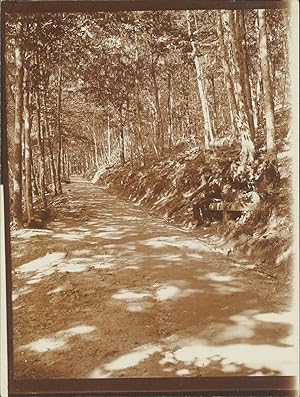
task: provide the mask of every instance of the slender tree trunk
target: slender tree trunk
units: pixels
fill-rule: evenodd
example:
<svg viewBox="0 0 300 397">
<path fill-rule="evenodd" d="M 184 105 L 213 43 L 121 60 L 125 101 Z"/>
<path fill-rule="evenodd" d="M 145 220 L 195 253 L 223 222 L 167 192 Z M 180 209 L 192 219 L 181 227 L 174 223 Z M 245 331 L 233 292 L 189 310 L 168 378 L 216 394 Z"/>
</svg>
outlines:
<svg viewBox="0 0 300 397">
<path fill-rule="evenodd" d="M 270 159 L 276 159 L 276 142 L 275 137 L 274 116 L 272 102 L 272 97 L 270 79 L 270 73 L 268 59 L 267 39 L 266 30 L 266 15 L 264 9 L 259 9 L 258 12 L 259 34 L 259 40 L 260 56 L 262 76 L 263 91 L 265 115 L 266 140 L 267 154 Z"/>
<path fill-rule="evenodd" d="M 15 108 L 14 133 L 13 144 L 14 142 L 13 151 L 13 213 L 17 228 L 23 227 L 22 212 L 22 138 L 23 116 L 23 87 L 24 65 L 24 51 L 22 47 L 22 42 L 24 30 L 22 21 L 18 21 L 16 28 L 15 60 L 16 69 L 15 70 Z"/>
<path fill-rule="evenodd" d="M 189 94 L 190 92 L 190 73 L 189 66 L 182 63 L 180 69 L 180 77 L 181 75 L 180 81 L 182 89 L 183 99 L 183 104 L 182 109 L 180 113 L 180 123 L 179 127 L 180 135 L 181 136 L 191 135 L 192 124 L 191 120 L 190 107 L 190 102 L 192 102 Z M 186 129 L 185 127 L 184 120 L 186 120 Z"/>
<path fill-rule="evenodd" d="M 253 118 L 254 128 L 256 132 L 258 128 L 258 103 L 256 95 L 256 89 L 254 85 L 253 87 L 253 83 L 252 81 L 250 85 L 251 89 L 251 98 L 253 113 Z"/>
<path fill-rule="evenodd" d="M 157 145 L 157 150 L 160 156 L 163 154 L 164 148 L 164 140 L 162 124 L 162 116 L 160 106 L 159 88 L 158 86 L 156 72 L 154 63 L 152 60 L 151 69 L 151 73 L 153 81 L 155 104 L 157 119 L 157 131 L 156 135 Z"/>
<path fill-rule="evenodd" d="M 269 66 L 270 74 L 269 72 L 270 78 L 270 90 L 272 94 L 272 101 L 271 99 L 272 110 L 275 118 L 275 107 L 277 94 L 276 85 L 276 63 L 274 57 L 275 56 L 271 57 L 269 55 L 268 61 L 269 59 Z"/>
<path fill-rule="evenodd" d="M 55 164 L 55 160 L 53 148 L 53 142 L 51 142 L 50 129 L 49 132 L 49 150 L 51 169 L 52 182 L 53 186 L 53 191 L 56 196 L 58 194 L 57 179 L 57 174 Z"/>
<path fill-rule="evenodd" d="M 217 106 L 217 99 L 215 87 L 215 80 L 213 75 L 212 74 L 210 81 L 211 79 L 212 93 L 213 98 L 213 102 L 214 118 L 213 116 L 214 124 L 214 130 L 217 136 L 219 136 L 219 120 Z"/>
<path fill-rule="evenodd" d="M 243 95 L 242 80 L 240 64 L 241 64 L 241 55 L 239 49 L 238 43 L 238 39 L 236 33 L 236 28 L 235 11 L 231 10 L 233 11 L 229 11 L 230 28 L 231 34 L 231 38 L 233 57 L 234 62 L 233 63 L 234 76 L 235 80 L 237 102 L 238 112 L 240 118 L 244 119 L 244 122 L 248 124 L 248 120 L 245 119 L 246 115 L 246 111 L 245 106 Z"/>
<path fill-rule="evenodd" d="M 37 136 L 38 140 L 39 156 L 39 173 L 40 195 L 43 208 L 47 207 L 46 195 L 45 182 L 45 154 L 44 141 L 42 138 L 43 133 L 42 130 L 43 129 L 41 117 L 41 113 L 40 92 L 38 84 L 36 90 L 36 91 L 37 123 L 37 128 L 38 132 Z"/>
<path fill-rule="evenodd" d="M 287 99 L 287 85 L 288 87 L 287 80 L 288 73 L 287 58 L 286 50 L 285 48 L 284 55 L 284 65 L 286 65 L 284 73 L 283 86 L 282 90 L 282 94 L 281 107 L 283 111 L 285 110 Z"/>
<path fill-rule="evenodd" d="M 142 132 L 141 111 L 141 107 L 139 91 L 139 80 L 138 76 L 139 70 L 139 44 L 137 30 L 136 27 L 134 32 L 135 34 L 135 108 L 137 124 L 138 140 L 138 144 L 139 152 L 141 148 L 142 156 L 142 162 L 144 166 L 145 164 L 145 150 L 144 143 L 142 137 Z M 138 14 L 136 14 L 135 26 L 137 26 L 138 22 Z"/>
<path fill-rule="evenodd" d="M 25 204 L 27 219 L 28 223 L 33 217 L 34 213 L 33 207 L 32 186 L 32 173 L 31 168 L 32 160 L 31 137 L 31 129 L 30 106 L 30 93 L 29 88 L 28 73 L 27 68 L 24 68 L 24 96 L 23 100 L 24 108 L 24 141 L 25 153 L 24 157 L 25 161 Z"/>
<path fill-rule="evenodd" d="M 201 104 L 204 121 L 204 131 L 205 149 L 209 149 L 210 146 L 213 145 L 214 141 L 211 124 L 208 105 L 206 100 L 207 96 L 204 91 L 203 83 L 203 79 L 202 64 L 201 57 L 197 56 L 197 50 L 195 42 L 192 36 L 191 30 L 190 17 L 190 13 L 187 9 L 186 16 L 188 32 L 189 37 L 193 52 L 194 63 L 195 65 L 198 88 L 199 95 Z"/>
<path fill-rule="evenodd" d="M 111 134 L 110 123 L 110 119 L 108 115 L 107 126 L 107 155 L 108 163 L 110 166 L 111 162 Z"/>
<path fill-rule="evenodd" d="M 62 194 L 61 176 L 62 168 L 61 162 L 62 164 L 62 143 L 61 122 L 61 114 L 62 108 L 61 104 L 62 88 L 62 68 L 60 64 L 58 68 L 57 91 L 57 116 L 56 114 L 57 120 L 57 135 L 58 143 L 57 164 L 57 190 L 58 194 Z"/>
<path fill-rule="evenodd" d="M 48 142 L 49 161 L 50 177 L 52 187 L 54 194 L 57 195 L 57 182 L 55 164 L 54 156 L 53 151 L 53 146 L 51 133 L 50 129 L 49 122 L 47 107 L 46 89 L 44 89 L 43 98 L 43 102 L 44 124 L 44 128 L 46 141 Z"/>
<path fill-rule="evenodd" d="M 230 111 L 230 116 L 231 122 L 234 128 L 235 134 L 238 134 L 236 120 L 238 112 L 237 104 L 235 95 L 234 90 L 234 85 L 230 71 L 230 65 L 226 48 L 224 34 L 224 29 L 225 21 L 223 21 L 223 14 L 221 10 L 218 13 L 218 33 L 221 52 L 221 58 L 223 69 L 226 86 L 229 101 Z"/>
<path fill-rule="evenodd" d="M 65 141 L 63 136 L 61 136 L 61 180 L 64 181 L 65 177 L 65 146 Z"/>
<path fill-rule="evenodd" d="M 173 106 L 172 87 L 172 80 L 170 70 L 168 73 L 168 136 L 169 140 L 168 145 L 170 153 L 172 149 L 173 131 Z"/>
<path fill-rule="evenodd" d="M 33 162 L 33 157 L 31 157 L 31 170 L 32 176 L 33 188 L 33 192 L 36 197 L 38 197 L 40 193 L 39 192 L 38 183 L 38 179 L 37 177 L 35 168 Z"/>
<path fill-rule="evenodd" d="M 93 136 L 94 155 L 95 160 L 95 164 L 97 168 L 99 167 L 98 152 L 97 140 L 96 136 L 95 125 L 95 121 L 93 120 L 92 132 Z"/>
<path fill-rule="evenodd" d="M 124 133 L 124 129 L 123 112 L 122 107 L 121 107 L 119 112 L 120 114 L 120 136 L 119 134 L 120 142 L 120 160 L 122 167 L 125 163 L 125 150 Z"/>
<path fill-rule="evenodd" d="M 136 112 L 137 120 L 138 128 L 137 126 L 138 134 L 138 145 L 141 149 L 142 157 L 142 164 L 144 167 L 146 163 L 146 159 L 145 146 L 142 134 L 142 127 L 141 110 L 141 106 L 140 99 L 138 91 L 138 85 L 136 85 Z"/>
<path fill-rule="evenodd" d="M 69 181 L 71 177 L 71 169 L 70 160 L 70 156 L 68 152 L 67 155 L 67 177 Z"/>
<path fill-rule="evenodd" d="M 244 10 L 237 10 L 237 21 L 236 25 L 238 34 L 237 35 L 237 40 L 241 72 L 241 81 L 243 89 L 243 93 L 244 101 L 246 108 L 247 117 L 252 141 L 254 141 L 255 137 L 255 131 L 253 115 L 252 102 L 251 93 L 250 78 L 248 62 L 248 51 L 246 41 L 246 30 L 245 23 Z"/>
<path fill-rule="evenodd" d="M 127 152 L 127 154 L 129 150 L 130 156 L 131 171 L 132 169 L 133 171 L 134 153 L 136 146 L 136 138 L 132 131 L 130 117 L 130 97 L 128 93 L 126 100 L 125 124 L 126 130 L 125 128 L 126 134 L 126 143 L 125 147 Z"/>
<path fill-rule="evenodd" d="M 282 87 L 282 92 L 281 107 L 283 111 L 286 107 L 288 99 L 289 90 L 288 88 L 290 84 L 289 79 L 289 66 L 290 62 L 289 57 L 289 52 L 287 47 L 289 42 L 291 42 L 290 34 L 289 33 L 290 31 L 289 26 L 288 11 L 286 10 L 287 11 L 283 13 L 284 23 L 285 28 L 286 26 L 286 33 L 284 38 L 283 51 L 282 50 L 283 55 L 284 75 L 284 77 Z"/>
</svg>

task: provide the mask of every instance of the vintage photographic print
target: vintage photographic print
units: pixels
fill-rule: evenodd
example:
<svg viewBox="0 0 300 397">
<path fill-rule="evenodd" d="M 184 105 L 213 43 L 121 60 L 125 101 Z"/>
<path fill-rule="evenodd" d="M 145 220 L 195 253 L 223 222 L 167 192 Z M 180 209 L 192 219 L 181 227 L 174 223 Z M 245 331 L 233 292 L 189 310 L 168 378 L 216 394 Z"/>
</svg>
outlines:
<svg viewBox="0 0 300 397">
<path fill-rule="evenodd" d="M 5 17 L 5 70 L 7 179 L 10 240 L 7 261 L 11 277 L 11 370 L 15 379 L 73 379 L 268 376 L 295 376 L 297 370 L 293 324 L 293 217 L 292 162 L 293 132 L 291 125 L 291 79 L 289 65 L 290 14 L 287 8 L 263 9 L 236 9 L 51 12 L 6 12 Z"/>
</svg>

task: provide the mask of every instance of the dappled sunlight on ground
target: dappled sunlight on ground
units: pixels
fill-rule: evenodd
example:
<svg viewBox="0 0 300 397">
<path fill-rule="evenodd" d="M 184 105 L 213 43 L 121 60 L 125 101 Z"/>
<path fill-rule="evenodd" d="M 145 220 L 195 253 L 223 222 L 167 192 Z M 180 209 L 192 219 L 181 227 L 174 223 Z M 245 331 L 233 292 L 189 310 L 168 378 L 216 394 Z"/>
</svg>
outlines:
<svg viewBox="0 0 300 397">
<path fill-rule="evenodd" d="M 112 295 L 113 300 L 114 299 L 123 300 L 130 300 L 128 301 L 135 300 L 140 300 L 146 297 L 149 297 L 150 295 L 149 293 L 137 292 L 130 291 L 125 289 L 121 290 L 115 294 Z"/>
<path fill-rule="evenodd" d="M 213 272 L 211 272 L 207 274 L 206 275 L 204 278 L 209 280 L 223 282 L 228 282 L 234 280 L 234 277 L 233 277 L 229 275 L 223 275 Z"/>
<path fill-rule="evenodd" d="M 184 238 L 183 235 L 176 235 L 172 236 L 168 236 L 166 237 L 162 236 L 148 239 L 143 241 L 142 243 L 147 246 L 158 249 L 162 248 L 171 247 L 177 248 L 183 250 L 194 250 L 193 254 L 197 254 L 199 252 L 203 253 L 204 252 L 212 252 L 210 251 L 219 252 L 217 251 L 223 252 L 223 250 L 213 247 L 204 242 L 199 239 Z"/>
<path fill-rule="evenodd" d="M 19 230 L 10 232 L 12 233 L 12 238 L 16 238 L 29 239 L 36 236 L 45 236 L 49 235 L 54 234 L 53 230 L 41 229 L 36 229 L 38 230 L 32 229 L 27 229 L 26 228 Z"/>
<path fill-rule="evenodd" d="M 243 289 L 239 287 L 233 286 L 229 286 L 225 284 L 214 284 L 214 283 L 210 286 L 214 288 L 215 292 L 221 295 L 231 295 L 238 292 L 243 292 Z"/>
<path fill-rule="evenodd" d="M 96 329 L 96 327 L 89 326 L 83 325 L 78 325 L 80 326 L 75 326 L 71 328 L 57 332 L 54 337 L 46 338 L 41 338 L 26 345 L 20 347 L 19 349 L 22 350 L 26 349 L 34 351 L 39 353 L 48 352 L 53 350 L 66 349 L 69 338 L 78 335 L 82 335 L 86 333 L 90 333 Z"/>
<path fill-rule="evenodd" d="M 161 255 L 160 256 L 160 257 L 162 261 L 175 262 L 181 262 L 182 260 L 182 256 L 178 254 L 179 255 L 171 254 L 163 254 Z"/>
<path fill-rule="evenodd" d="M 53 236 L 53 238 L 58 239 L 60 239 L 72 241 L 76 241 L 84 239 L 86 236 L 86 232 L 80 232 L 74 233 L 70 232 L 68 233 L 55 233 Z"/>
<path fill-rule="evenodd" d="M 166 237 L 157 237 L 148 239 L 143 242 L 144 245 L 149 246 L 155 248 L 164 248 L 169 246 L 174 247 L 178 247 L 178 242 L 180 238 L 180 236 L 170 236 Z"/>
<path fill-rule="evenodd" d="M 40 282 L 44 277 L 49 276 L 55 272 L 57 267 L 61 262 L 66 255 L 65 253 L 56 252 L 58 253 L 47 254 L 44 256 L 27 263 L 21 266 L 16 269 L 16 275 L 20 276 L 24 275 L 27 279 L 27 284 L 35 284 Z"/>
<path fill-rule="evenodd" d="M 135 290 L 123 289 L 112 295 L 113 299 L 129 301 L 154 300 L 161 302 L 168 300 L 172 300 L 176 299 L 189 297 L 190 295 L 201 292 L 200 290 L 196 289 L 186 288 L 183 281 L 174 282 L 167 283 L 162 284 L 158 283 L 154 283 L 150 291 L 146 289 L 142 289 L 136 288 Z M 135 305 L 127 305 L 127 310 L 132 311 L 141 311 L 148 308 L 152 306 L 146 303 L 148 302 L 143 302 L 143 304 Z M 177 286 L 181 284 L 181 287 Z M 139 308 L 135 310 L 133 308 Z"/>
<path fill-rule="evenodd" d="M 117 376 L 118 372 L 133 366 L 136 366 L 156 353 L 160 353 L 157 357 L 157 363 L 161 368 L 161 372 L 171 372 L 179 376 L 188 376 L 194 373 L 193 368 L 198 368 L 203 371 L 208 368 L 219 367 L 220 371 L 225 374 L 237 375 L 243 371 L 252 376 L 267 375 L 277 375 L 287 373 L 291 375 L 296 375 L 295 370 L 295 363 L 293 360 L 293 349 L 279 346 L 274 347 L 268 344 L 256 345 L 243 343 L 239 344 L 228 344 L 217 347 L 208 343 L 205 340 L 192 338 L 183 339 L 173 334 L 173 338 L 167 338 L 154 345 L 143 345 L 117 358 L 110 362 L 96 368 L 87 376 L 91 378 L 113 377 Z M 178 366 L 182 368 L 176 370 Z"/>
<path fill-rule="evenodd" d="M 67 254 L 58 252 L 56 253 L 47 254 L 43 257 L 41 257 L 35 260 L 25 264 L 17 268 L 16 272 L 19 273 L 38 272 L 42 272 L 45 270 L 47 270 L 53 266 L 57 265 L 65 256 Z"/>
<path fill-rule="evenodd" d="M 155 298 L 159 301 L 164 301 L 170 299 L 176 299 L 180 298 L 187 297 L 195 293 L 201 292 L 201 291 L 197 289 L 185 288 L 179 288 L 178 286 L 165 283 L 165 284 L 158 286 L 158 287 L 155 292 Z"/>
<path fill-rule="evenodd" d="M 53 294 L 58 293 L 64 291 L 64 288 L 60 286 L 56 288 L 52 290 L 51 289 L 48 293 L 47 291 L 47 294 Z"/>
<path fill-rule="evenodd" d="M 127 368 L 130 367 L 135 366 L 140 362 L 144 360 L 153 354 L 160 351 L 160 348 L 155 345 L 153 345 L 149 344 L 149 345 L 142 346 L 133 350 L 133 351 L 109 363 L 104 365 L 104 369 L 110 371 L 114 371 Z"/>
<path fill-rule="evenodd" d="M 264 313 L 256 314 L 254 317 L 256 320 L 264 322 L 279 323 L 286 323 L 292 325 L 294 321 L 294 317 L 293 313 L 289 312 L 281 312 L 279 313 Z"/>
<path fill-rule="evenodd" d="M 12 300 L 13 302 L 19 298 L 21 296 L 29 293 L 33 290 L 27 286 L 21 288 L 20 289 L 15 291 L 15 292 L 12 293 Z"/>
<path fill-rule="evenodd" d="M 48 223 L 49 230 L 25 230 L 13 233 L 13 287 L 16 370 L 18 376 L 49 377 L 50 368 L 52 377 L 71 378 L 93 378 L 149 376 L 200 376 L 293 374 L 295 366 L 294 351 L 295 338 L 292 334 L 293 315 L 277 293 L 277 286 L 255 271 L 255 265 L 241 258 L 225 255 L 219 240 L 202 236 L 195 236 L 155 218 L 129 203 L 116 200 L 106 191 L 77 180 L 77 190 L 67 194 L 68 207 L 61 209 L 61 216 Z"/>
<path fill-rule="evenodd" d="M 116 359 L 109 363 L 105 364 L 101 367 L 94 370 L 92 372 L 89 376 L 89 378 L 99 378 L 112 376 L 112 372 L 126 369 L 137 365 L 142 362 L 150 356 L 162 350 L 159 346 L 148 344 L 147 345 L 141 346 L 128 353 Z"/>
<path fill-rule="evenodd" d="M 218 334 L 217 340 L 221 342 L 236 339 L 241 339 L 250 338 L 255 336 L 256 321 L 250 317 L 245 315 L 234 315 L 229 317 L 229 321 L 233 323 L 232 325 L 227 325 L 219 335 Z"/>
<path fill-rule="evenodd" d="M 38 353 L 42 353 L 50 351 L 64 348 L 66 344 L 66 341 L 62 339 L 48 338 L 41 338 L 41 339 L 20 347 L 20 349 L 28 349 Z"/>
<path fill-rule="evenodd" d="M 120 269 L 121 270 L 139 270 L 140 268 L 139 266 L 135 265 L 128 265 L 130 266 L 126 266 Z"/>
<path fill-rule="evenodd" d="M 177 295 L 179 294 L 180 290 L 178 287 L 170 285 L 164 285 L 166 286 L 159 287 L 156 292 L 156 294 L 157 300 L 162 301 L 173 298 Z"/>
<path fill-rule="evenodd" d="M 77 257 L 69 259 L 66 259 L 67 253 L 55 252 L 57 253 L 46 254 L 46 255 L 18 267 L 15 272 L 18 277 L 25 277 L 27 280 L 26 284 L 35 284 L 40 282 L 44 278 L 51 275 L 56 272 L 83 272 L 89 268 L 92 267 L 96 269 L 107 269 L 111 268 L 115 265 L 106 260 L 112 258 L 111 256 L 103 255 L 95 255 L 88 258 Z M 16 292 L 15 295 L 21 295 Z"/>
<path fill-rule="evenodd" d="M 260 345 L 246 344 L 230 344 L 216 347 L 208 344 L 203 340 L 194 340 L 181 343 L 182 347 L 174 351 L 173 355 L 176 361 L 180 361 L 186 364 L 193 364 L 199 367 L 203 367 L 211 365 L 215 361 L 219 361 L 223 372 L 239 372 L 241 365 L 255 371 L 261 370 L 267 374 L 274 373 L 272 374 L 286 373 L 295 375 L 294 370 L 293 352 L 292 348 L 277 347 L 267 344 Z"/>
</svg>

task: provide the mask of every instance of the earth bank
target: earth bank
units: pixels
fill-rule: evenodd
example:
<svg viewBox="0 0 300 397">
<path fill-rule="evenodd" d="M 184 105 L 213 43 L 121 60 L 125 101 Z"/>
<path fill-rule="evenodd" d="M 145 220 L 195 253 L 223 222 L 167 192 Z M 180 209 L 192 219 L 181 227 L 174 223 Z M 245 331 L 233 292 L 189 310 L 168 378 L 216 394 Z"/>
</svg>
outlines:
<svg viewBox="0 0 300 397">
<path fill-rule="evenodd" d="M 291 282 L 292 274 L 292 244 L 293 226 L 291 209 L 292 203 L 291 183 L 292 165 L 290 150 L 285 146 L 278 156 L 278 162 L 279 180 L 276 184 L 276 176 L 269 171 L 262 157 L 256 159 L 253 167 L 247 167 L 242 172 L 237 148 L 228 147 L 212 151 L 208 154 L 200 149 L 190 149 L 188 144 L 182 143 L 177 145 L 173 153 L 160 160 L 149 160 L 142 166 L 137 162 L 133 164 L 128 162 L 123 166 L 103 167 L 94 172 L 87 175 L 93 182 L 106 187 L 112 192 L 146 209 L 155 216 L 161 217 L 172 224 L 179 225 L 187 230 L 192 230 L 197 233 L 193 224 L 192 204 L 190 198 L 199 186 L 199 182 L 204 169 L 208 167 L 216 183 L 222 185 L 225 179 L 237 190 L 243 190 L 245 184 L 252 184 L 251 189 L 257 193 L 260 199 L 259 203 L 250 213 L 244 214 L 236 221 L 229 221 L 226 225 L 221 222 L 211 225 L 206 231 L 209 235 L 217 236 L 223 240 L 228 249 L 233 249 L 249 256 L 256 262 L 261 270 L 273 277 Z"/>
</svg>

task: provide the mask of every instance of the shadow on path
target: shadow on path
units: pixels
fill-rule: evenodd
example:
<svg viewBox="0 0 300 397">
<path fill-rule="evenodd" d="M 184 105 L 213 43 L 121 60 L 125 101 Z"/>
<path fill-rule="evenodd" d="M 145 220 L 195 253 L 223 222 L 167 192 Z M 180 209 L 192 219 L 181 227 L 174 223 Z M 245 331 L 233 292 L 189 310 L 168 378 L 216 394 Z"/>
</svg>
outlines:
<svg viewBox="0 0 300 397">
<path fill-rule="evenodd" d="M 152 217 L 131 203 L 123 201 L 79 178 L 74 178 L 71 189 L 60 201 L 55 218 L 46 230 L 26 230 L 12 233 L 13 266 L 13 310 L 15 376 L 29 378 L 85 378 L 120 377 L 256 375 L 294 375 L 295 360 L 291 326 L 294 317 L 288 310 L 288 292 L 284 293 L 274 281 L 252 271 L 254 266 L 238 258 L 232 258 L 215 249 L 203 236 L 199 239 L 189 233 Z"/>
</svg>

